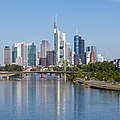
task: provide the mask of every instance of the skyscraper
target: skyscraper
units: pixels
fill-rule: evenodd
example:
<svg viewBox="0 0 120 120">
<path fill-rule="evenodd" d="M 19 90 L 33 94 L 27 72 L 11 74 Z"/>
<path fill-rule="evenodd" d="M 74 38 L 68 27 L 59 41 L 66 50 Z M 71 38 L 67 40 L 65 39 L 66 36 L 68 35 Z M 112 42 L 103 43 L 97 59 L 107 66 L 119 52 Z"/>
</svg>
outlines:
<svg viewBox="0 0 120 120">
<path fill-rule="evenodd" d="M 36 45 L 35 47 L 34 43 L 26 43 L 23 42 L 19 43 L 14 43 L 12 47 L 12 62 L 22 66 L 28 67 L 26 66 L 35 66 L 36 64 Z"/>
<path fill-rule="evenodd" d="M 66 37 L 65 33 L 60 34 L 59 30 L 57 29 L 57 25 L 55 21 L 54 24 L 54 50 L 56 53 L 56 63 L 61 62 L 62 63 L 65 59 L 65 45 Z"/>
<path fill-rule="evenodd" d="M 36 65 L 39 65 L 40 57 L 40 51 L 37 51 L 37 54 Z"/>
<path fill-rule="evenodd" d="M 40 54 L 41 52 L 40 57 L 42 58 L 46 58 L 47 54 L 47 51 L 50 51 L 50 44 L 48 40 L 42 40 L 42 43 L 40 45 Z"/>
<path fill-rule="evenodd" d="M 55 51 L 47 51 L 47 58 L 46 63 L 47 61 L 47 66 L 54 65 L 56 65 L 56 61 L 55 57 L 56 59 L 56 55 Z"/>
<path fill-rule="evenodd" d="M 24 58 L 23 53 L 25 53 L 23 47 L 24 43 L 22 42 L 20 43 L 14 43 L 12 47 L 12 63 L 15 63 L 23 66 L 24 65 L 23 60 L 24 62 Z M 19 62 L 20 61 L 22 62 Z"/>
<path fill-rule="evenodd" d="M 66 49 L 65 56 L 65 60 L 66 60 L 71 63 L 72 63 L 72 47 L 71 49 L 70 43 L 66 42 L 66 44 L 65 51 Z"/>
<path fill-rule="evenodd" d="M 60 48 L 59 50 L 60 46 L 60 33 L 58 29 L 57 28 L 57 24 L 58 23 L 54 22 L 54 49 L 56 53 L 56 63 L 57 63 L 61 60 L 59 59 L 60 53 Z"/>
<path fill-rule="evenodd" d="M 75 65 L 79 64 L 79 60 L 81 59 L 82 64 L 85 64 L 85 58 L 84 45 L 84 41 L 81 36 L 77 35 L 75 35 L 74 38 L 74 49 L 75 55 L 74 62 L 75 60 Z"/>
<path fill-rule="evenodd" d="M 43 66 L 44 67 L 48 65 L 45 63 L 47 63 L 46 60 L 48 59 L 44 58 L 40 58 L 39 65 Z"/>
<path fill-rule="evenodd" d="M 65 59 L 65 48 L 66 50 L 65 46 L 66 34 L 64 33 L 62 33 L 60 37 L 60 57 L 59 55 L 60 59 L 60 61 L 62 64 Z"/>
<path fill-rule="evenodd" d="M 7 65 L 11 64 L 11 50 L 9 46 L 5 46 L 4 51 L 4 64 Z"/>
<path fill-rule="evenodd" d="M 28 46 L 28 66 L 36 66 L 36 45 L 35 47 L 34 43 L 30 43 Z"/>
</svg>

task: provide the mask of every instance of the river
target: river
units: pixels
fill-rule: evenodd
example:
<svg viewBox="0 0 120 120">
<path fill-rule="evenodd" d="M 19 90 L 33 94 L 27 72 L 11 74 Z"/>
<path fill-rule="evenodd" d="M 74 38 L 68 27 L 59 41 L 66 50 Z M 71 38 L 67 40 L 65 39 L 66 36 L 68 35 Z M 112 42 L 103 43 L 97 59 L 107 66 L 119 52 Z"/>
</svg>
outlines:
<svg viewBox="0 0 120 120">
<path fill-rule="evenodd" d="M 120 93 L 118 92 L 100 90 L 96 89 L 86 88 L 79 85 L 75 85 L 67 80 L 66 84 L 63 80 L 53 79 L 52 78 L 46 79 L 42 79 L 37 75 L 33 75 L 28 79 L 20 81 L 1 81 L 0 84 L 0 120 L 119 120 L 120 118 Z"/>
</svg>

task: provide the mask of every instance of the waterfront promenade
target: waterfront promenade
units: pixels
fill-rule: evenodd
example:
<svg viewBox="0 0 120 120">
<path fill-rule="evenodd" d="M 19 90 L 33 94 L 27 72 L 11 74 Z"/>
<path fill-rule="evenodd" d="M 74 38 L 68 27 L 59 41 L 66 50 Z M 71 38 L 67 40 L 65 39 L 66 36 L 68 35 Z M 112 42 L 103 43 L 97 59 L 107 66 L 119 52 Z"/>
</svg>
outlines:
<svg viewBox="0 0 120 120">
<path fill-rule="evenodd" d="M 120 84 L 116 83 L 108 82 L 104 81 L 90 80 L 83 80 L 78 78 L 77 81 L 79 83 L 85 86 L 92 88 L 98 89 L 109 90 L 116 91 L 120 91 Z"/>
</svg>

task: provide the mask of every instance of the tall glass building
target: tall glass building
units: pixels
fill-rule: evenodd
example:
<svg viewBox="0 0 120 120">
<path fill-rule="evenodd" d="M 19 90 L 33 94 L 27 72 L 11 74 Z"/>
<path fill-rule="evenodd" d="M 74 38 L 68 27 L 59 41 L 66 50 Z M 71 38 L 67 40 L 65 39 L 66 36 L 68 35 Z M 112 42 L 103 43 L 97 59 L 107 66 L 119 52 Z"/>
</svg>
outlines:
<svg viewBox="0 0 120 120">
<path fill-rule="evenodd" d="M 57 25 L 55 21 L 54 24 L 54 50 L 56 53 L 56 63 L 57 63 L 61 62 L 62 64 L 65 59 L 65 46 L 66 38 L 66 34 L 64 33 L 59 33 L 61 32 L 57 29 Z"/>
<path fill-rule="evenodd" d="M 75 65 L 79 64 L 79 60 L 81 59 L 82 64 L 85 64 L 85 58 L 84 45 L 84 41 L 81 36 L 77 35 L 75 35 L 74 38 L 74 47 L 75 57 L 74 62 L 75 60 Z"/>
<path fill-rule="evenodd" d="M 79 37 L 81 36 L 77 35 L 75 36 L 74 37 L 74 50 L 75 54 L 79 54 Z"/>
<path fill-rule="evenodd" d="M 15 63 L 16 62 L 17 54 L 17 48 L 18 47 L 12 46 L 12 63 Z"/>
<path fill-rule="evenodd" d="M 33 42 L 31 45 L 28 45 L 28 66 L 36 66 L 36 47 Z"/>
</svg>

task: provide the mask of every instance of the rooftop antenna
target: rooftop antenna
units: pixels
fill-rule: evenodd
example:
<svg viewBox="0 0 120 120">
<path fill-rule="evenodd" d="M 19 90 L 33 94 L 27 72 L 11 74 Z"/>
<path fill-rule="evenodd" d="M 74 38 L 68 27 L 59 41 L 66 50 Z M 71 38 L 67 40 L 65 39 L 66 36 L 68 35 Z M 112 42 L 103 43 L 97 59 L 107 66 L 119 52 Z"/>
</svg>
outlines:
<svg viewBox="0 0 120 120">
<path fill-rule="evenodd" d="M 54 28 L 57 28 L 57 14 L 55 17 L 54 24 Z"/>
</svg>

